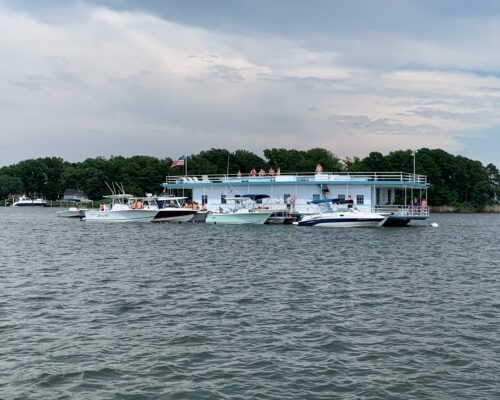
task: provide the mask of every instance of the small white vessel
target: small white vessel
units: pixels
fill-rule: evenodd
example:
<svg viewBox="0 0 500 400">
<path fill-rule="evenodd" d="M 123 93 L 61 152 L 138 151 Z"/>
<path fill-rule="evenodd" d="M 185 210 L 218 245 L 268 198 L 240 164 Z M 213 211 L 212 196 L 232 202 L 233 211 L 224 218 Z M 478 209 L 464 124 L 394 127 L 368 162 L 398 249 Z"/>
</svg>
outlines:
<svg viewBox="0 0 500 400">
<path fill-rule="evenodd" d="M 332 204 L 332 200 L 321 200 L 312 202 L 318 205 L 320 211 L 319 213 L 305 216 L 299 221 L 294 223 L 294 225 L 303 226 L 337 227 L 373 227 L 382 226 L 388 217 L 388 215 L 377 213 L 361 211 L 358 210 L 353 207 L 337 204 Z"/>
<path fill-rule="evenodd" d="M 186 204 L 187 197 L 163 196 L 154 198 L 158 209 L 158 213 L 153 220 L 153 222 L 187 222 L 192 221 L 195 216 L 197 215 L 198 211 L 192 207 Z"/>
<path fill-rule="evenodd" d="M 226 198 L 226 201 L 233 201 L 235 205 L 233 208 L 224 210 L 222 208 L 217 212 L 210 212 L 206 218 L 206 223 L 219 224 L 264 224 L 274 211 L 268 210 L 256 209 L 251 199 L 243 197 L 237 197 L 235 198 Z"/>
<path fill-rule="evenodd" d="M 25 195 L 24 195 L 20 197 L 11 205 L 14 207 L 47 207 L 48 205 L 46 201 L 46 200 L 39 198 L 35 199 L 31 199 L 31 198 Z"/>
<path fill-rule="evenodd" d="M 84 217 L 87 210 L 86 208 L 73 207 L 69 207 L 68 209 L 61 210 L 56 213 L 58 217 L 71 218 L 82 218 Z"/>
<path fill-rule="evenodd" d="M 158 209 L 143 209 L 145 208 L 136 209 L 132 208 L 130 200 L 134 197 L 129 194 L 121 193 L 123 194 L 114 194 L 107 196 L 103 196 L 106 198 L 111 199 L 111 203 L 105 205 L 101 204 L 99 210 L 86 210 L 83 220 L 90 221 L 119 222 L 151 222 L 158 212 Z"/>
</svg>

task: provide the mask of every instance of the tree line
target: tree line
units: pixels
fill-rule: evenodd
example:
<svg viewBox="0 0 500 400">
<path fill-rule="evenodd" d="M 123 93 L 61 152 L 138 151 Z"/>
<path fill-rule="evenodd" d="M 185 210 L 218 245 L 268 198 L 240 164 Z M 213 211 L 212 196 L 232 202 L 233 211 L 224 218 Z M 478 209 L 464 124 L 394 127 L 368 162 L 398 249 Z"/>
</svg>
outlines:
<svg viewBox="0 0 500 400">
<path fill-rule="evenodd" d="M 97 200 L 110 192 L 105 182 L 120 182 L 129 193 L 139 196 L 147 192 L 158 193 L 167 175 L 183 175 L 185 172 L 183 167 L 170 168 L 173 160 L 169 158 L 160 159 L 148 156 L 135 156 L 131 157 L 113 156 L 109 158 L 100 157 L 89 158 L 82 162 L 72 163 L 57 157 L 51 157 L 25 160 L 13 165 L 0 168 L 0 198 L 4 199 L 13 194 L 42 195 L 49 200 L 61 199 L 66 188 L 82 190 L 90 199 Z M 263 150 L 264 158 L 246 150 L 231 151 L 213 148 L 188 156 L 188 174 L 194 175 L 247 173 L 253 168 L 267 170 L 280 168 L 282 173 L 301 172 L 313 172 L 318 163 L 322 165 L 324 171 L 335 172 L 413 172 L 413 150 L 397 150 L 385 155 L 374 151 L 364 158 L 357 157 L 341 159 L 326 149 L 316 148 L 305 150 L 275 148 Z M 494 164 L 484 165 L 480 162 L 461 156 L 455 156 L 439 149 L 420 148 L 415 155 L 415 168 L 417 174 L 426 175 L 431 185 L 429 192 L 430 203 L 435 206 L 446 205 L 462 208 L 482 208 L 491 204 L 497 204 L 500 199 L 500 172 Z"/>
</svg>

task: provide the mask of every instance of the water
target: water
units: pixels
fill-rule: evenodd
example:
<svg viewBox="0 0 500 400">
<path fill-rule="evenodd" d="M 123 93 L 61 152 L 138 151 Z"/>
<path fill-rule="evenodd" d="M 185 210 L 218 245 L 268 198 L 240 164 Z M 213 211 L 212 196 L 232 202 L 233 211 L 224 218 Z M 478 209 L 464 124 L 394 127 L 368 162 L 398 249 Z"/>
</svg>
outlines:
<svg viewBox="0 0 500 400">
<path fill-rule="evenodd" d="M 498 398 L 500 394 L 500 252 L 497 240 L 500 229 L 500 215 L 434 215 L 431 220 L 440 224 L 438 230 L 427 226 L 405 228 L 353 229 L 300 228 L 292 226 L 231 226 L 92 223 L 56 218 L 54 209 L 0 209 L 0 399 L 340 399 L 459 399 Z"/>
</svg>

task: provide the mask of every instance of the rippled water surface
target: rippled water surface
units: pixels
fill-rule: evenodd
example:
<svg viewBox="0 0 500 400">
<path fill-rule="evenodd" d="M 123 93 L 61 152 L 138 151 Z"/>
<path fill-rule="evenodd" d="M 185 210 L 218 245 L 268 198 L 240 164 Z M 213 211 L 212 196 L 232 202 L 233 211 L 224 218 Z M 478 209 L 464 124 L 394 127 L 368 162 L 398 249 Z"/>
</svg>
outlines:
<svg viewBox="0 0 500 400">
<path fill-rule="evenodd" d="M 440 224 L 437 230 L 426 225 L 405 228 L 355 229 L 302 228 L 291 226 L 231 226 L 93 223 L 56 218 L 54 209 L 0 209 L 0 399 L 330 399 L 334 398 L 359 399 L 457 399 L 500 398 L 500 351 L 500 215 L 434 215 L 431 220 Z"/>
</svg>

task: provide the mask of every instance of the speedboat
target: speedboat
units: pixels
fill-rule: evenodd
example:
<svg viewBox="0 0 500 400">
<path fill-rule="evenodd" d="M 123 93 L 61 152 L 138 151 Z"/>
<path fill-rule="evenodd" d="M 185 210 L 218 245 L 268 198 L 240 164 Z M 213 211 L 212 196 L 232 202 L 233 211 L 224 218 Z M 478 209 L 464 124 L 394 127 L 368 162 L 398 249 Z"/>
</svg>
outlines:
<svg viewBox="0 0 500 400">
<path fill-rule="evenodd" d="M 114 194 L 103 197 L 111 200 L 110 204 L 105 205 L 101 204 L 99 210 L 86 210 L 83 218 L 81 219 L 88 221 L 122 222 L 151 222 L 158 213 L 158 209 L 133 208 L 130 200 L 134 197 L 129 194 L 121 193 L 123 194 Z"/>
<path fill-rule="evenodd" d="M 297 217 L 289 213 L 288 210 L 281 210 L 277 211 L 273 210 L 273 212 L 266 222 L 266 224 L 291 224 L 297 220 Z"/>
<path fill-rule="evenodd" d="M 235 204 L 233 208 L 225 209 L 220 208 L 218 212 L 210 212 L 206 218 L 206 223 L 219 224 L 263 224 L 266 222 L 273 212 L 272 210 L 257 209 L 251 204 L 252 200 L 244 197 L 236 197 L 234 198 L 226 198 L 226 201 L 231 201 Z"/>
<path fill-rule="evenodd" d="M 33 199 L 29 197 L 25 195 L 24 195 L 20 197 L 11 205 L 14 207 L 46 207 L 48 206 L 47 201 L 41 198 Z"/>
<path fill-rule="evenodd" d="M 198 210 L 186 204 L 187 197 L 163 196 L 154 198 L 158 211 L 158 213 L 153 220 L 153 222 L 189 222 L 193 220 L 197 214 Z"/>
<path fill-rule="evenodd" d="M 322 200 L 311 202 L 319 205 L 319 212 L 315 214 L 305 216 L 299 221 L 293 223 L 294 225 L 303 226 L 339 227 L 371 227 L 382 226 L 388 217 L 387 215 L 377 213 L 360 211 L 353 207 L 346 207 L 339 204 L 332 205 L 331 200 L 324 201 Z"/>
</svg>

